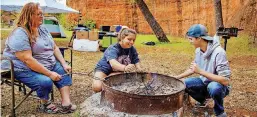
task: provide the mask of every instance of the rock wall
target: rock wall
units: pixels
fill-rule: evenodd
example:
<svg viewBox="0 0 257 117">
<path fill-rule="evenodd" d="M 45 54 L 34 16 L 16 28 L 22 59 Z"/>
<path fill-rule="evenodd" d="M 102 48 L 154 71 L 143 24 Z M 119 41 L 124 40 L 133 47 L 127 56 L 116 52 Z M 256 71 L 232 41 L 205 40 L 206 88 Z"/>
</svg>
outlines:
<svg viewBox="0 0 257 117">
<path fill-rule="evenodd" d="M 191 25 L 196 23 L 200 23 L 206 26 L 211 34 L 215 34 L 215 22 L 214 7 L 213 0 L 144 0 L 148 6 L 148 7 L 167 35 L 168 34 L 175 36 L 183 36 Z M 149 25 L 144 18 L 144 17 L 134 1 L 135 0 L 68 0 L 68 5 L 82 12 L 82 22 L 89 19 L 96 21 L 96 27 L 98 28 L 102 25 L 115 25 L 119 24 L 122 25 L 126 25 L 136 30 L 137 32 L 146 34 L 153 33 Z M 242 12 L 243 8 L 251 1 L 253 2 L 253 7 L 256 12 L 256 0 L 226 0 L 222 0 L 223 20 L 225 26 L 238 26 L 236 22 L 231 22 L 239 12 Z M 249 22 L 253 22 L 256 18 L 256 15 L 250 15 L 252 20 Z M 75 17 L 73 13 L 67 17 Z"/>
</svg>

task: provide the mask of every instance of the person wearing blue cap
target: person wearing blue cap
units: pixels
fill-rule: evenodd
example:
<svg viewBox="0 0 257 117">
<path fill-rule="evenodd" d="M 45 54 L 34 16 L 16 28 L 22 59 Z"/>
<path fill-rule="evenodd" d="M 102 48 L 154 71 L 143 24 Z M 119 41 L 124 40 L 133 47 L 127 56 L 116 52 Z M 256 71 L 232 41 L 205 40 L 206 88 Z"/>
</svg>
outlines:
<svg viewBox="0 0 257 117">
<path fill-rule="evenodd" d="M 199 75 L 198 77 L 191 77 L 184 80 L 186 87 L 185 91 L 193 98 L 201 104 L 203 105 L 208 98 L 212 98 L 214 101 L 214 112 L 217 117 L 226 117 L 226 113 L 224 111 L 223 100 L 225 96 L 229 94 L 230 86 L 229 84 L 231 73 L 228 60 L 227 59 L 225 50 L 220 46 L 219 42 L 208 35 L 206 27 L 200 24 L 196 24 L 191 26 L 186 34 L 191 44 L 195 46 L 196 50 L 195 51 L 195 58 L 191 64 L 188 70 L 181 74 L 176 76 L 175 77 L 180 79 L 191 75 L 195 73 Z"/>
</svg>

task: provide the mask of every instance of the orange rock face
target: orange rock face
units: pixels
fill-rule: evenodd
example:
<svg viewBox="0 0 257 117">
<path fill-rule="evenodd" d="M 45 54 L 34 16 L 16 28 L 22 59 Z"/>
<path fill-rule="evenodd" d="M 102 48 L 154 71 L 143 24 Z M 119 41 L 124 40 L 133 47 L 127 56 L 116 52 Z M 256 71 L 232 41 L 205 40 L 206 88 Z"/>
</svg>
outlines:
<svg viewBox="0 0 257 117">
<path fill-rule="evenodd" d="M 200 23 L 206 26 L 211 35 L 215 33 L 215 22 L 214 5 L 213 0 L 144 0 L 153 15 L 163 29 L 165 33 L 174 36 L 183 36 L 191 25 L 196 23 Z M 125 25 L 134 29 L 140 33 L 148 34 L 153 32 L 138 7 L 134 0 L 68 0 L 68 5 L 75 9 L 82 11 L 82 22 L 88 20 L 88 19 L 96 21 L 96 28 L 98 28 L 102 25 Z M 241 27 L 245 28 L 246 26 L 239 25 L 240 20 L 232 19 L 236 17 L 238 19 L 242 18 L 245 15 L 243 9 L 251 2 L 255 3 L 252 7 L 256 10 L 256 0 L 222 0 L 223 20 L 225 27 L 232 26 Z M 256 12 L 248 16 L 254 17 L 249 21 L 254 23 L 256 16 Z M 76 18 L 76 14 L 69 14 L 68 17 Z M 240 12 L 243 16 L 237 16 Z"/>
</svg>

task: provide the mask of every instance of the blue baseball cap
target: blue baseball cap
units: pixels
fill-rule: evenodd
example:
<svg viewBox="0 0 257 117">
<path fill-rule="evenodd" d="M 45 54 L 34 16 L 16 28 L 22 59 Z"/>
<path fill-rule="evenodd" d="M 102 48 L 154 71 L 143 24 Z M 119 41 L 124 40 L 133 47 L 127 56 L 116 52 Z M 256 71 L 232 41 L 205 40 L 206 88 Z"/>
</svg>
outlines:
<svg viewBox="0 0 257 117">
<path fill-rule="evenodd" d="M 187 32 L 186 35 L 190 37 L 200 37 L 206 40 L 212 40 L 214 39 L 207 34 L 208 33 L 206 27 L 200 24 L 195 24 L 191 26 Z"/>
</svg>

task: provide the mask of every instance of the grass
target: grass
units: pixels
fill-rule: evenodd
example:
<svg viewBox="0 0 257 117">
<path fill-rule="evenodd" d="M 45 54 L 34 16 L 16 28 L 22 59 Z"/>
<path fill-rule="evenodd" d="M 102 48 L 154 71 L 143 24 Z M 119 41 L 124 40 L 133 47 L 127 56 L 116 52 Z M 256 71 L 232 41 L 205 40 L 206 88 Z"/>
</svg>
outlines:
<svg viewBox="0 0 257 117">
<path fill-rule="evenodd" d="M 249 45 L 249 41 L 250 37 L 245 35 L 240 36 L 242 37 L 232 38 L 227 41 L 227 54 L 230 55 L 257 55 L 257 48 L 250 47 Z M 223 42 L 224 44 L 224 40 L 221 41 L 222 45 L 224 45 Z"/>
<path fill-rule="evenodd" d="M 144 46 L 142 47 L 146 46 L 141 44 L 141 43 L 151 41 L 156 42 L 156 46 L 159 47 L 169 49 L 174 52 L 177 53 L 190 53 L 194 52 L 194 48 L 187 39 L 179 37 L 172 37 L 168 36 L 168 39 L 172 42 L 168 43 L 160 43 L 155 36 L 156 35 L 138 35 L 135 46 L 136 45 L 137 47 Z M 238 55 L 236 56 L 245 55 L 257 55 L 257 48 L 256 48 L 249 46 L 250 38 L 250 37 L 246 35 L 241 35 L 240 37 L 232 38 L 227 41 L 227 53 L 229 56 L 233 56 Z M 221 44 L 223 47 L 224 43 L 224 39 L 221 39 Z"/>
<path fill-rule="evenodd" d="M 69 41 L 72 35 L 72 31 L 69 31 L 65 30 L 64 33 L 66 34 L 66 38 L 54 38 L 55 41 Z"/>
<path fill-rule="evenodd" d="M 194 47 L 191 45 L 190 44 L 188 40 L 180 37 L 174 37 L 168 36 L 168 39 L 172 42 L 168 43 L 160 43 L 157 39 L 155 35 L 144 35 L 138 34 L 137 37 L 136 41 L 135 46 L 140 48 L 149 47 L 151 48 L 151 46 L 143 45 L 142 43 L 151 41 L 156 43 L 156 45 L 152 47 L 158 47 L 163 48 L 176 53 L 183 53 L 192 54 L 194 51 Z M 227 52 L 228 56 L 241 55 L 257 55 L 257 48 L 250 47 L 249 44 L 249 39 L 250 37 L 246 35 L 241 35 L 240 37 L 232 38 L 228 40 L 227 45 Z M 56 42 L 65 43 L 69 44 L 68 43 L 71 37 L 72 33 L 72 31 L 65 31 L 65 33 L 67 37 L 65 38 L 54 38 L 54 39 Z M 12 30 L 1 30 L 1 40 L 4 39 L 6 39 L 11 31 Z M 224 40 L 222 39 L 221 41 L 221 45 L 224 45 Z"/>
</svg>

